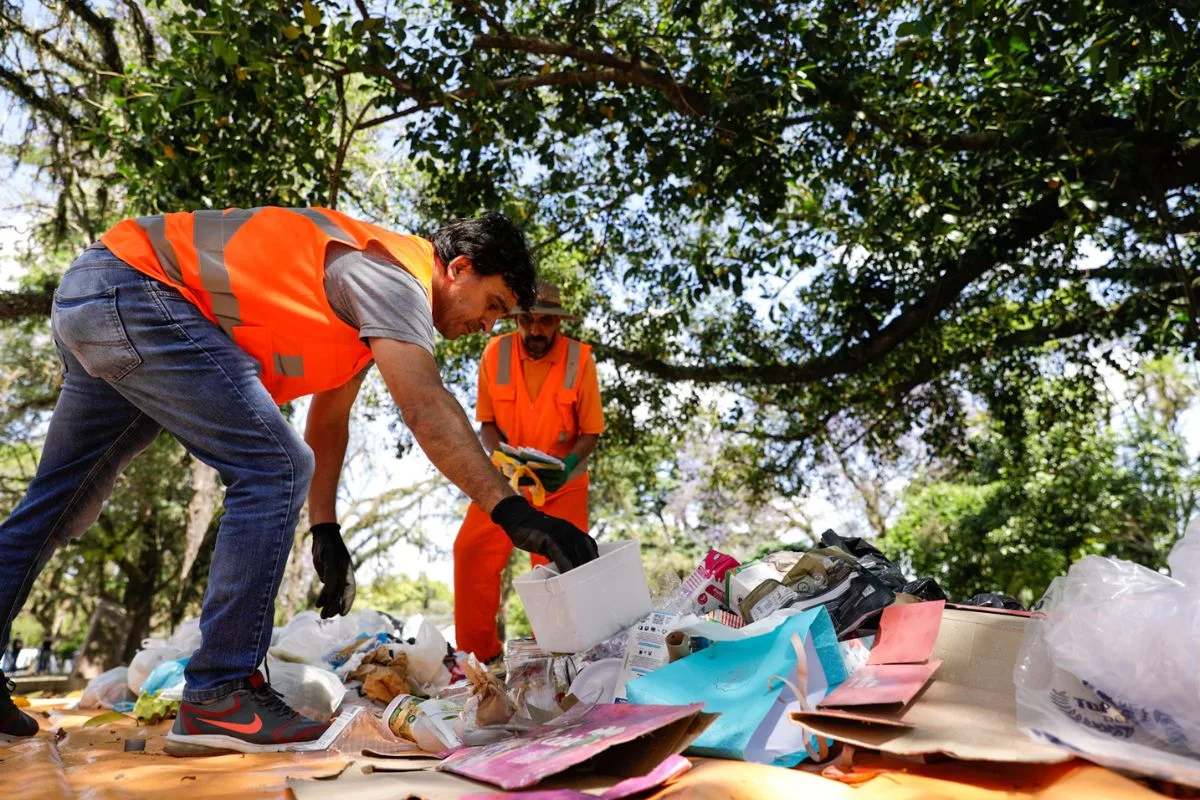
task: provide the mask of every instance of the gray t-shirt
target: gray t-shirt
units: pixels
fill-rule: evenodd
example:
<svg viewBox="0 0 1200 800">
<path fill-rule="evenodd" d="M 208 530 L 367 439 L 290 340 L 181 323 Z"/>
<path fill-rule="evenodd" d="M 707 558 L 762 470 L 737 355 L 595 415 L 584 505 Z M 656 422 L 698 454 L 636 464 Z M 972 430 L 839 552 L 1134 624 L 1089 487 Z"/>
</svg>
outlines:
<svg viewBox="0 0 1200 800">
<path fill-rule="evenodd" d="M 386 338 L 418 345 L 434 353 L 434 327 L 429 300 L 421 283 L 395 261 L 381 248 L 373 244 L 363 251 L 331 242 L 326 253 L 324 287 L 331 306 L 339 318 L 359 331 L 364 341 L 372 337 Z"/>
</svg>

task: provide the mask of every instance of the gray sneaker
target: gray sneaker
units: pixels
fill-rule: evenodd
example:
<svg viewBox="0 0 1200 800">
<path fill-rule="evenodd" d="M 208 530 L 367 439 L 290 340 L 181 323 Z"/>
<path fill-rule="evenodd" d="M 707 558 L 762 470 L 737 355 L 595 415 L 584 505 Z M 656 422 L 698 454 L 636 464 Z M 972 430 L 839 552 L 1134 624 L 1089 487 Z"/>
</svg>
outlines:
<svg viewBox="0 0 1200 800">
<path fill-rule="evenodd" d="M 220 699 L 200 703 L 182 702 L 175 724 L 166 738 L 164 751 L 173 756 L 208 756 L 234 752 L 249 753 L 282 751 L 292 745 L 317 740 L 330 725 L 304 717 L 290 707 L 279 693 L 272 689 L 260 673 L 254 673 L 245 686 Z"/>
</svg>

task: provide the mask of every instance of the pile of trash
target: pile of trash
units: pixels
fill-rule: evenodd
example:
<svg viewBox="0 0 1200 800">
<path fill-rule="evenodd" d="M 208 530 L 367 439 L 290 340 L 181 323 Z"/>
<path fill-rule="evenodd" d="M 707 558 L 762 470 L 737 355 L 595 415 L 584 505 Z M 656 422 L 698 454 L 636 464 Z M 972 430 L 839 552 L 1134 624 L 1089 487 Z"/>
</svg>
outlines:
<svg viewBox="0 0 1200 800">
<path fill-rule="evenodd" d="M 1193 696 L 1200 660 L 1194 657 L 1200 621 L 1194 586 L 1115 559 L 1087 558 L 1051 588 L 1044 617 L 1025 611 L 1014 598 L 988 592 L 951 605 L 933 578 L 911 579 L 868 542 L 827 531 L 815 549 L 777 552 L 747 564 L 713 549 L 673 593 L 651 600 L 640 566 L 621 544 L 602 546 L 600 559 L 563 575 L 543 566 L 516 582 L 537 638 L 506 642 L 504 684 L 469 660 L 466 678 L 427 700 L 408 698 L 389 707 L 385 720 L 393 733 L 443 757 L 442 769 L 509 789 L 532 785 L 563 765 L 605 753 L 605 764 L 616 761 L 632 726 L 641 725 L 640 751 L 666 760 L 682 753 L 784 766 L 834 763 L 843 743 L 905 757 L 941 755 L 968 760 L 1034 764 L 1060 763 L 1077 756 L 1187 784 L 1200 785 L 1200 710 Z M 1177 546 L 1171 566 L 1184 581 L 1200 580 L 1200 528 Z M 1179 625 L 1173 638 L 1158 627 L 1146 630 L 1144 646 L 1115 650 L 1104 643 L 1127 637 L 1169 608 Z M 1134 760 L 1114 738 L 1128 732 L 1144 751 Z M 1183 564 L 1188 545 L 1197 561 L 1190 573 Z M 547 642 L 571 642 L 570 648 L 540 647 Z M 1168 664 L 1162 680 L 1147 677 Z"/>
<path fill-rule="evenodd" d="M 456 656 L 438 629 L 418 615 L 403 622 L 379 611 L 365 610 L 323 621 L 314 610 L 302 612 L 284 626 L 275 628 L 265 665 L 272 685 L 297 711 L 313 719 L 328 720 L 342 707 L 356 705 L 386 705 L 399 695 L 432 696 L 451 683 L 455 674 L 462 675 Z M 168 639 L 147 639 L 128 667 L 116 667 L 90 681 L 78 703 L 79 708 L 107 708 L 133 714 L 140 721 L 152 724 L 175 715 L 182 699 L 185 667 L 202 640 L 198 620 L 185 621 Z"/>
<path fill-rule="evenodd" d="M 322 720 L 349 706 L 369 706 L 398 744 L 439 756 L 439 769 L 508 789 L 527 787 L 580 763 L 622 765 L 633 775 L 687 769 L 683 753 L 787 767 L 836 764 L 844 744 L 908 758 L 937 755 L 969 760 L 1050 765 L 1081 755 L 1099 763 L 1200 787 L 1200 708 L 1194 690 L 1200 675 L 1200 526 L 1197 521 L 1171 554 L 1172 578 L 1120 560 L 1088 556 L 1055 582 L 1035 613 L 1005 595 L 985 594 L 951 605 L 934 579 L 911 579 L 868 542 L 829 531 L 807 552 L 779 551 L 747 563 L 713 549 L 677 588 L 651 599 L 636 542 L 601 543 L 599 558 L 562 575 L 546 564 L 515 580 L 535 637 L 506 641 L 502 674 L 451 648 L 435 627 L 416 616 L 404 623 L 373 610 L 325 621 L 308 611 L 274 632 L 266 665 L 273 685 L 302 713 Z M 131 706 L 141 720 L 168 716 L 179 701 L 186 661 L 199 642 L 199 629 L 189 622 L 166 640 L 150 640 L 128 668 L 104 674 L 89 686 L 84 702 Z"/>
</svg>

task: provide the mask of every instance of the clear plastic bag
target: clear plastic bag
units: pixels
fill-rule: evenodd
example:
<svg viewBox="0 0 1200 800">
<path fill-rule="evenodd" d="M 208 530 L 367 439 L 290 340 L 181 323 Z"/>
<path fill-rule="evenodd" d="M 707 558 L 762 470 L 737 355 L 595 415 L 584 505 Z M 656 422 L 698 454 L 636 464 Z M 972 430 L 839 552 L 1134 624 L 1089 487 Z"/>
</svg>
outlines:
<svg viewBox="0 0 1200 800">
<path fill-rule="evenodd" d="M 279 692 L 293 709 L 305 716 L 321 721 L 330 719 L 345 695 L 345 690 L 340 678 L 332 671 L 307 664 L 285 662 L 269 657 L 267 664 L 272 688 Z"/>
<path fill-rule="evenodd" d="M 1089 556 L 1072 565 L 1067 576 L 1055 579 L 1027 627 L 1015 674 L 1019 726 L 1033 737 L 1076 750 L 1094 761 L 1200 786 L 1200 600 L 1200 527 L 1195 520 L 1169 557 L 1173 578 L 1124 560 Z"/>
<path fill-rule="evenodd" d="M 80 697 L 77 707 L 83 709 L 107 708 L 112 709 L 114 705 L 120 702 L 136 700 L 136 696 L 130 692 L 127 683 L 127 668 L 123 666 L 108 670 L 90 681 Z"/>
</svg>

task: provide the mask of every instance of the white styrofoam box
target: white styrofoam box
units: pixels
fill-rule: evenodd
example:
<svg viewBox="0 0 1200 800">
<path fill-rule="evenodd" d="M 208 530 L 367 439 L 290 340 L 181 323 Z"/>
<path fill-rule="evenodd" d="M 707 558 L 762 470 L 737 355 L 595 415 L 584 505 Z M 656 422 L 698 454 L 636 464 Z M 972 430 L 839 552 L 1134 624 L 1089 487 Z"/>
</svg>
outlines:
<svg viewBox="0 0 1200 800">
<path fill-rule="evenodd" d="M 540 566 L 513 582 L 523 603 L 538 645 L 543 650 L 555 653 L 576 653 L 585 651 L 617 634 L 651 613 L 652 607 L 637 540 L 598 544 L 599 558 L 561 575 L 551 568 Z"/>
</svg>

